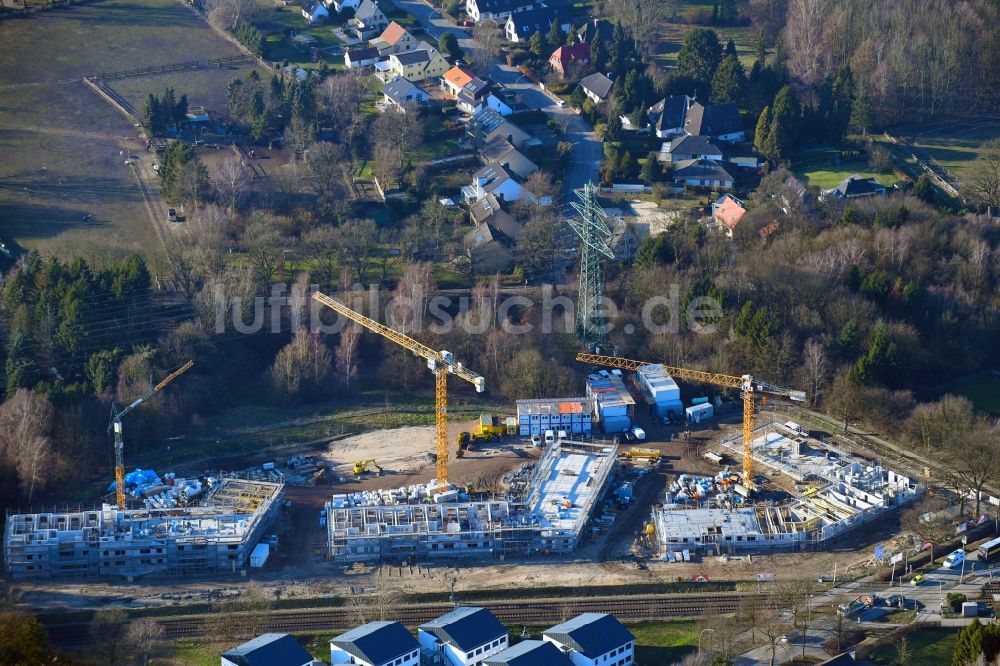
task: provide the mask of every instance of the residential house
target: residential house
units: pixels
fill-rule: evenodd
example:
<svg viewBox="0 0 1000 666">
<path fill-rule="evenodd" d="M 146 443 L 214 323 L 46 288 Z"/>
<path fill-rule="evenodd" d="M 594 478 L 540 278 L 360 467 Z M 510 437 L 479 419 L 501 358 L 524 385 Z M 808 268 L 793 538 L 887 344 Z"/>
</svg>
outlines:
<svg viewBox="0 0 1000 666">
<path fill-rule="evenodd" d="M 407 30 L 393 20 L 380 35 L 369 42 L 370 46 L 377 48 L 380 55 L 384 57 L 396 53 L 400 53 L 413 50 L 417 47 L 418 42 Z"/>
<path fill-rule="evenodd" d="M 512 202 L 517 201 L 527 194 L 521 184 L 503 167 L 494 162 L 483 167 L 472 175 L 472 184 L 462 188 L 462 194 L 466 201 L 470 203 L 476 202 L 491 194 L 503 202 Z"/>
<path fill-rule="evenodd" d="M 515 259 L 512 244 L 497 228 L 487 223 L 477 225 L 462 237 L 466 255 L 469 258 L 473 273 L 485 275 L 508 272 L 514 264 Z"/>
<path fill-rule="evenodd" d="M 356 11 L 360 5 L 362 0 L 332 0 L 332 2 L 328 2 L 328 6 L 332 6 L 337 13 L 341 13 L 346 9 L 351 9 Z"/>
<path fill-rule="evenodd" d="M 529 108 L 520 95 L 510 89 L 501 87 L 502 88 L 495 89 L 487 96 L 486 103 L 487 108 L 504 117 L 508 116 L 512 114 L 528 110 Z"/>
<path fill-rule="evenodd" d="M 441 82 L 441 89 L 453 96 L 457 97 L 458 93 L 464 88 L 464 86 L 473 80 L 476 76 L 457 65 L 455 65 L 442 75 Z"/>
<path fill-rule="evenodd" d="M 375 621 L 353 629 L 332 639 L 331 644 L 331 665 L 346 664 L 356 664 L 360 666 L 418 666 L 420 661 L 420 651 L 418 642 L 400 622 Z"/>
<path fill-rule="evenodd" d="M 684 121 L 684 132 L 689 135 L 698 135 L 708 137 L 723 142 L 740 142 L 745 140 L 745 131 L 735 103 L 704 106 L 695 101 L 688 107 Z"/>
<path fill-rule="evenodd" d="M 489 194 L 470 206 L 470 220 L 474 226 L 491 225 L 503 239 L 514 243 L 520 239 L 524 230 L 524 225 L 518 221 L 506 211 L 495 195 Z"/>
<path fill-rule="evenodd" d="M 665 97 L 656 104 L 647 109 L 647 116 L 653 131 L 658 138 L 670 138 L 684 134 L 684 124 L 688 108 L 695 100 L 685 95 Z"/>
<path fill-rule="evenodd" d="M 497 163 L 521 179 L 525 179 L 538 170 L 538 166 L 514 147 L 509 141 L 501 137 L 497 137 L 480 148 L 479 155 L 484 164 Z"/>
<path fill-rule="evenodd" d="M 590 45 L 586 43 L 578 43 L 571 46 L 561 46 L 554 51 L 549 58 L 549 64 L 553 70 L 557 72 L 562 78 L 569 78 L 577 68 L 583 69 L 589 66 L 590 60 Z"/>
<path fill-rule="evenodd" d="M 592 18 L 577 28 L 577 40 L 581 43 L 593 44 L 595 40 L 599 40 L 605 44 L 609 44 L 612 40 L 612 27 L 610 23 L 602 19 Z"/>
<path fill-rule="evenodd" d="M 504 119 L 499 113 L 487 108 L 482 108 L 474 114 L 468 125 L 468 131 L 478 146 L 486 145 L 498 137 L 504 138 L 516 148 L 520 149 L 538 142 L 532 136 L 515 125 Z"/>
<path fill-rule="evenodd" d="M 553 627 L 543 632 L 543 640 L 554 644 L 569 657 L 574 666 L 629 666 L 634 663 L 634 651 L 635 639 L 629 630 L 611 614 L 590 612 L 582 614 L 568 621 Z"/>
<path fill-rule="evenodd" d="M 345 66 L 349 69 L 356 69 L 373 65 L 381 60 L 378 49 L 374 47 L 369 46 L 347 51 L 345 54 Z"/>
<path fill-rule="evenodd" d="M 484 106 L 490 90 L 490 83 L 478 78 L 473 78 L 457 93 L 456 100 L 458 109 L 466 113 L 471 115 Z"/>
<path fill-rule="evenodd" d="M 505 19 L 512 14 L 529 11 L 543 4 L 537 0 L 466 0 L 466 12 L 470 19 L 476 22 L 488 19 L 494 20 L 499 25 L 503 25 Z"/>
<path fill-rule="evenodd" d="M 683 185 L 711 187 L 725 189 L 732 188 L 734 181 L 733 177 L 720 163 L 713 160 L 699 160 L 693 159 L 675 163 L 672 175 L 673 180 L 676 184 Z"/>
<path fill-rule="evenodd" d="M 221 654 L 221 666 L 317 666 L 322 663 L 313 659 L 299 643 L 290 634 L 276 633 L 265 633 L 235 648 L 226 651 Z"/>
<path fill-rule="evenodd" d="M 385 105 L 399 112 L 406 113 L 408 108 L 411 109 L 416 106 L 427 104 L 429 97 L 427 93 L 403 77 L 397 77 L 384 85 L 383 92 Z"/>
<path fill-rule="evenodd" d="M 780 223 L 776 220 L 773 221 L 761 228 L 758 233 L 762 241 L 766 241 L 775 233 L 780 229 Z"/>
<path fill-rule="evenodd" d="M 598 72 L 589 75 L 580 80 L 579 84 L 585 95 L 596 104 L 600 104 L 609 98 L 614 82 L 604 74 Z"/>
<path fill-rule="evenodd" d="M 375 74 L 381 81 L 385 82 L 401 76 L 412 82 L 417 82 L 432 78 L 440 77 L 448 68 L 448 63 L 438 51 L 423 41 L 417 50 L 394 54 L 390 55 L 388 60 L 380 62 L 375 65 Z"/>
<path fill-rule="evenodd" d="M 348 21 L 348 29 L 360 40 L 368 40 L 383 32 L 389 26 L 389 21 L 375 0 L 363 0 L 355 12 L 355 16 Z"/>
<path fill-rule="evenodd" d="M 673 163 L 692 159 L 699 160 L 710 160 L 723 161 L 723 152 L 707 138 L 702 136 L 690 136 L 684 135 L 676 137 L 670 141 L 663 143 L 658 158 L 662 162 Z"/>
<path fill-rule="evenodd" d="M 871 177 L 863 178 L 859 174 L 854 174 L 844 180 L 835 188 L 823 192 L 823 198 L 834 200 L 845 200 L 861 198 L 873 196 L 887 196 L 887 188 Z"/>
<path fill-rule="evenodd" d="M 572 666 L 573 662 L 551 642 L 535 640 L 524 640 L 483 662 L 483 666 Z"/>
<path fill-rule="evenodd" d="M 806 187 L 795 176 L 789 176 L 782 185 L 777 196 L 780 208 L 785 215 L 789 215 L 793 212 L 802 210 L 812 205 L 812 198 Z"/>
<path fill-rule="evenodd" d="M 504 25 L 504 32 L 507 39 L 515 44 L 529 41 L 535 32 L 540 32 L 543 38 L 548 35 L 553 22 L 558 22 L 564 33 L 568 31 L 572 26 L 567 17 L 565 10 L 560 7 L 539 6 L 526 11 L 512 13 L 508 16 Z"/>
<path fill-rule="evenodd" d="M 746 212 L 745 206 L 743 201 L 729 194 L 725 194 L 712 204 L 712 215 L 726 230 L 726 235 L 731 238 L 733 237 L 733 232 Z"/>
<path fill-rule="evenodd" d="M 311 0 L 302 6 L 301 13 L 310 23 L 317 23 L 329 18 L 329 12 L 325 5 L 319 0 Z"/>
<path fill-rule="evenodd" d="M 432 621 L 419 626 L 418 631 L 418 641 L 425 652 L 441 654 L 444 666 L 479 666 L 483 660 L 500 652 L 508 647 L 509 633 L 490 611 L 484 608 L 470 607 L 460 607 Z M 487 227 L 485 234 L 491 233 Z"/>
</svg>

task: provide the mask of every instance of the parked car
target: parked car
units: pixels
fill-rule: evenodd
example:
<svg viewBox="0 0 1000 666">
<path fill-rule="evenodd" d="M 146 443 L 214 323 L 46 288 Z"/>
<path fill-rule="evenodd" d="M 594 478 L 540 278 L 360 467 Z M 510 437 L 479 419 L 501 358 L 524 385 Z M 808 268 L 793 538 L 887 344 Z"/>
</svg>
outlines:
<svg viewBox="0 0 1000 666">
<path fill-rule="evenodd" d="M 532 434 L 531 437 L 531 442 L 534 447 L 539 448 L 541 447 L 541 437 L 537 434 Z"/>
<path fill-rule="evenodd" d="M 637 426 L 633 426 L 630 432 L 631 434 L 636 440 L 641 441 L 646 439 L 646 434 L 643 429 Z"/>
<path fill-rule="evenodd" d="M 943 563 L 943 566 L 948 569 L 953 569 L 961 566 L 966 561 L 966 554 L 964 550 L 958 549 L 949 554 L 945 559 Z"/>
<path fill-rule="evenodd" d="M 167 217 L 168 217 L 168 221 L 173 222 L 177 222 L 178 218 L 177 216 L 176 209 L 172 208 L 168 208 Z"/>
</svg>

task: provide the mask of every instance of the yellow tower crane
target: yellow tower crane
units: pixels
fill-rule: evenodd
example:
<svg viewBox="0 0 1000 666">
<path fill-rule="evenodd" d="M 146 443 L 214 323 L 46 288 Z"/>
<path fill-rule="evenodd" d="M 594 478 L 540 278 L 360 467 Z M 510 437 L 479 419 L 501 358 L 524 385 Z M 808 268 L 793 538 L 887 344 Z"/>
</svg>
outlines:
<svg viewBox="0 0 1000 666">
<path fill-rule="evenodd" d="M 112 416 L 109 428 L 114 434 L 116 503 L 119 509 L 125 509 L 123 446 L 123 431 L 122 418 L 140 405 L 155 393 L 160 391 L 175 379 L 183 374 L 193 366 L 193 361 L 189 360 L 141 396 L 120 411 L 116 405 L 112 404 Z"/>
<path fill-rule="evenodd" d="M 485 379 L 469 370 L 460 363 L 455 361 L 453 354 L 447 351 L 436 351 L 397 331 L 355 311 L 331 297 L 320 292 L 315 292 L 313 299 L 337 312 L 352 321 L 386 338 L 425 359 L 429 369 L 435 374 L 436 432 L 436 470 L 437 488 L 442 491 L 447 488 L 448 468 L 447 405 L 447 374 L 453 374 L 473 384 L 479 393 L 485 390 Z"/>
<path fill-rule="evenodd" d="M 786 397 L 795 401 L 805 401 L 805 393 L 772 385 L 756 380 L 750 374 L 738 376 L 687 369 L 656 363 L 670 375 L 684 381 L 702 383 L 727 388 L 740 389 L 743 400 L 743 449 L 742 472 L 744 482 L 748 488 L 753 488 L 753 457 L 752 453 L 755 409 L 755 395 L 759 393 Z M 578 353 L 576 360 L 588 364 L 636 371 L 640 367 L 654 364 L 650 362 L 586 353 Z"/>
</svg>

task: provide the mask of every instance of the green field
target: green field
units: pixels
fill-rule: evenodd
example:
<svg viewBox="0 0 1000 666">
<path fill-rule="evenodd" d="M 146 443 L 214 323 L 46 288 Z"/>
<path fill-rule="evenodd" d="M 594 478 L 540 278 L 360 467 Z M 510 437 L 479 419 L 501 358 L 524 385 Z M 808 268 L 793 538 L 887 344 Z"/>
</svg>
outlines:
<svg viewBox="0 0 1000 666">
<path fill-rule="evenodd" d="M 228 113 L 226 91 L 228 83 L 235 77 L 246 78 L 255 68 L 265 81 L 269 80 L 271 74 L 249 65 L 243 66 L 173 73 L 141 78 L 125 79 L 108 84 L 131 103 L 140 112 L 148 94 L 160 95 L 166 87 L 172 87 L 177 96 L 187 94 L 189 106 L 202 106 L 211 111 L 214 117 L 225 118 Z"/>
<path fill-rule="evenodd" d="M 950 664 L 958 632 L 954 630 L 940 629 L 923 629 L 908 634 L 907 638 L 912 654 L 911 664 Z M 896 664 L 896 643 L 878 649 L 872 656 L 871 660 L 878 664 Z"/>
<path fill-rule="evenodd" d="M 894 174 L 876 174 L 871 171 L 865 159 L 841 159 L 839 150 L 831 149 L 821 149 L 802 152 L 793 156 L 791 160 L 793 172 L 808 186 L 824 189 L 834 188 L 843 180 L 855 174 L 865 177 L 873 177 L 879 182 L 887 186 L 891 186 L 900 178 Z"/>
<path fill-rule="evenodd" d="M 214 33 L 200 17 L 174 0 L 98 0 L 0 23 L 0 73 L 0 236 L 23 246 L 65 256 L 81 256 L 95 260 L 138 251 L 155 260 L 158 246 L 135 183 L 119 155 L 121 137 L 136 138 L 136 129 L 80 81 L 87 74 L 237 55 L 239 49 Z M 131 91 L 130 96 L 145 96 L 143 90 L 158 92 L 173 78 L 177 90 L 198 79 L 199 73 L 191 72 L 175 77 L 155 77 L 117 82 Z M 195 104 L 202 94 L 200 90 L 191 96 Z M 89 223 L 82 222 L 85 214 L 94 216 Z"/>
<path fill-rule="evenodd" d="M 960 386 L 951 392 L 964 396 L 970 400 L 978 411 L 992 415 L 1000 415 L 1000 379 L 994 378 L 983 378 Z"/>
<path fill-rule="evenodd" d="M 974 169 L 984 143 L 992 139 L 1000 139 L 1000 119 L 990 121 L 970 121 L 966 123 L 921 129 L 906 137 L 922 154 L 931 156 L 937 164 L 947 169 L 961 182 L 967 179 Z"/>
</svg>

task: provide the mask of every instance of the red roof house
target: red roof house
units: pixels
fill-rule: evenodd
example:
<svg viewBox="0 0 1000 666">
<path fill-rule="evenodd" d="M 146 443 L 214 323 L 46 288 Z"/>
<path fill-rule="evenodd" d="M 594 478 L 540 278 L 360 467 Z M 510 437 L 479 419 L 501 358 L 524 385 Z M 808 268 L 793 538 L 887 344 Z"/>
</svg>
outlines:
<svg viewBox="0 0 1000 666">
<path fill-rule="evenodd" d="M 562 46 L 556 49 L 551 55 L 549 59 L 549 63 L 553 70 L 559 73 L 562 78 L 566 78 L 570 72 L 573 65 L 576 64 L 583 68 L 589 66 L 590 54 L 590 45 L 586 43 L 578 43 L 571 46 Z"/>
</svg>

